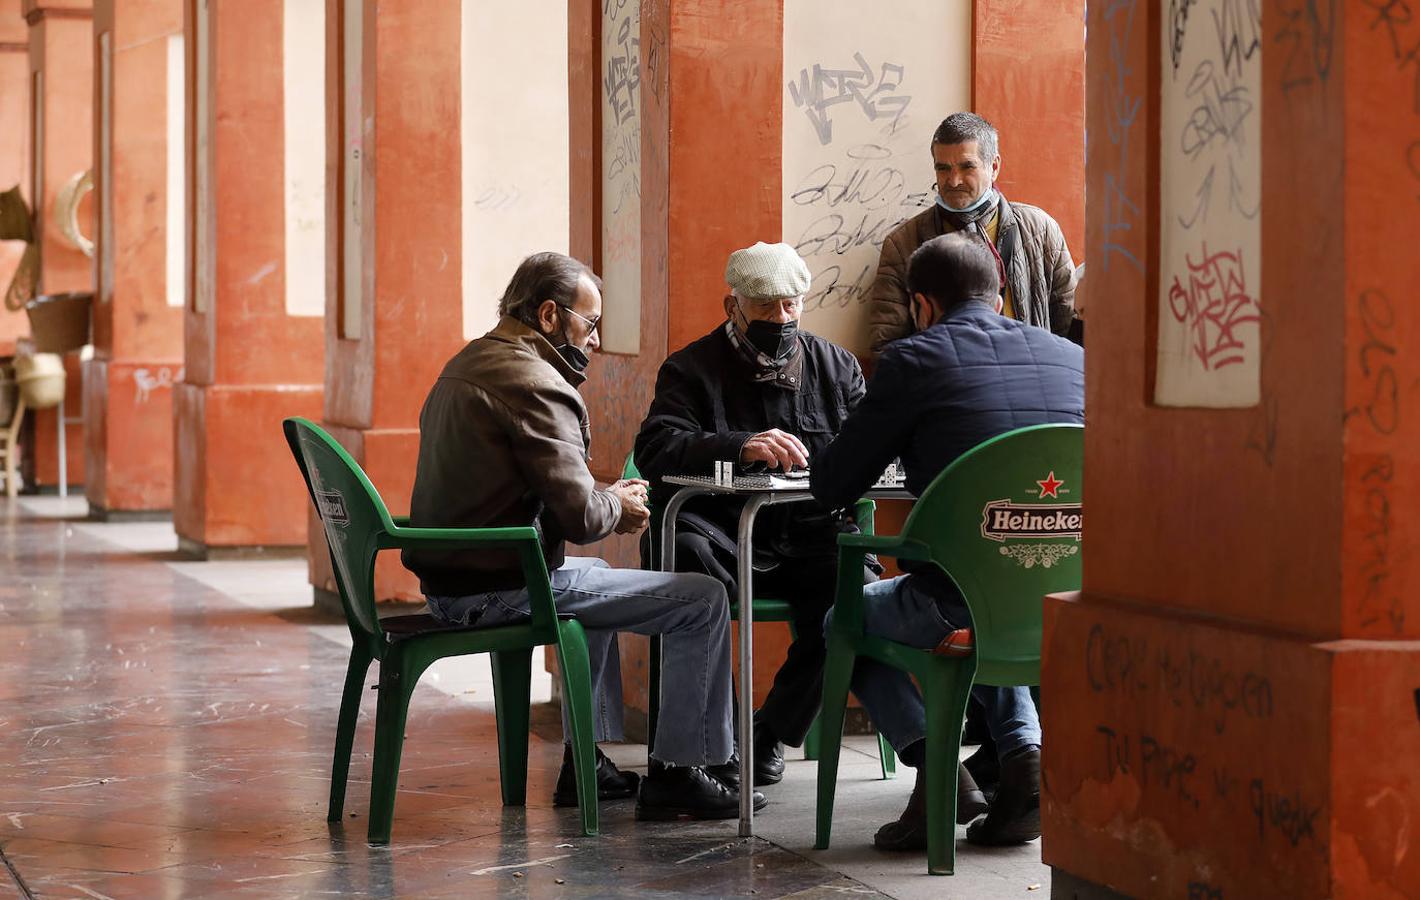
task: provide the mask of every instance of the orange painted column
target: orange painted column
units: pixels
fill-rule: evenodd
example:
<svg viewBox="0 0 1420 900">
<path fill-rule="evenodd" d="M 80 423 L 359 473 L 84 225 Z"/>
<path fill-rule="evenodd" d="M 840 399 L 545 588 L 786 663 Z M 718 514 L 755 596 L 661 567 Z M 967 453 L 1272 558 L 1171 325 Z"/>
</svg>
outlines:
<svg viewBox="0 0 1420 900">
<path fill-rule="evenodd" d="M 286 306 L 282 6 L 281 0 L 189 0 L 184 17 L 191 101 L 188 107 L 191 215 L 189 220 L 191 285 L 185 319 L 185 371 L 175 390 L 175 474 L 173 520 L 183 548 L 195 556 L 247 552 L 257 548 L 304 546 L 308 496 L 281 432 L 281 419 L 293 415 L 320 417 L 324 366 L 323 316 L 290 316 Z"/>
<path fill-rule="evenodd" d="M 337 166 L 360 168 L 362 228 L 341 230 L 340 260 L 353 253 L 362 283 L 348 286 L 343 267 L 339 291 L 329 294 L 325 339 L 327 357 L 324 425 L 359 461 L 395 515 L 407 514 L 418 451 L 418 419 L 422 402 L 446 361 L 463 345 L 459 108 L 460 98 L 460 5 L 442 0 L 423 0 L 379 7 L 369 0 L 364 3 L 363 45 L 351 46 L 341 14 L 354 15 L 360 4 L 332 2 L 326 7 L 333 41 L 339 40 L 340 52 L 330 54 L 331 87 L 326 100 L 339 134 L 358 129 L 362 141 Z M 398 554 L 386 553 L 376 565 L 377 598 L 423 601 L 416 578 L 399 564 Z M 312 515 L 310 538 L 311 581 L 319 597 L 335 601 L 335 587 L 322 532 Z M 362 59 L 359 87 L 345 77 L 346 66 Z M 333 199 L 334 216 L 343 216 L 344 193 Z"/>
<path fill-rule="evenodd" d="M 29 30 L 21 11 L 21 0 L 3 0 L 0 4 L 0 105 L 12 126 L 0 132 L 0 191 L 19 184 L 28 202 L 33 189 L 30 166 L 31 135 L 24 123 L 30 120 Z M 28 319 L 24 311 L 11 311 L 0 305 L 0 357 L 14 354 L 15 338 L 29 335 Z M 23 251 L 22 242 L 0 242 L 0 291 L 9 284 Z"/>
<path fill-rule="evenodd" d="M 184 100 L 182 93 L 182 0 L 96 0 L 94 12 L 95 78 L 94 154 L 98 288 L 94 308 L 94 356 L 85 369 L 86 461 L 85 491 L 93 518 L 167 510 L 172 504 L 173 386 L 182 379 L 183 329 L 182 236 L 169 223 L 181 221 L 182 196 L 169 196 L 169 172 L 182 173 L 183 155 L 180 126 Z"/>
<path fill-rule="evenodd" d="M 1087 384 L 1085 569 L 1082 593 L 1047 600 L 1044 681 L 1043 858 L 1054 867 L 1056 896 L 1239 897 L 1401 898 L 1420 891 L 1420 852 L 1413 837 L 1420 809 L 1420 524 L 1411 513 L 1420 498 L 1420 421 L 1415 414 L 1420 371 L 1420 258 L 1389 241 L 1420 230 L 1420 91 L 1414 49 L 1420 42 L 1420 23 L 1382 3 L 1267 4 L 1255 31 L 1232 19 L 1222 53 L 1262 53 L 1260 97 L 1248 94 L 1247 140 L 1261 140 L 1261 403 L 1241 410 L 1163 408 L 1151 403 L 1160 275 L 1160 86 L 1165 55 L 1161 6 L 1131 1 L 1090 5 L 1087 85 L 1090 153 L 1087 175 L 1090 318 Z M 1214 33 L 1214 22 L 1200 18 L 1178 26 Z"/>
<path fill-rule="evenodd" d="M 62 234 L 54 215 L 55 198 L 67 181 L 91 168 L 92 148 L 93 49 L 91 3 L 87 0 L 23 0 L 23 10 L 30 27 L 29 51 L 31 111 L 30 124 L 33 185 L 30 193 L 36 219 L 41 266 L 39 294 L 94 290 L 93 262 Z M 72 353 L 64 357 L 67 375 L 65 397 L 67 476 L 70 487 L 82 483 L 85 474 L 84 437 L 81 415 L 83 397 L 82 370 L 78 354 Z M 57 408 L 35 414 L 35 483 L 45 486 L 58 484 Z M 92 237 L 91 203 L 86 203 L 78 215 L 81 233 Z"/>
</svg>

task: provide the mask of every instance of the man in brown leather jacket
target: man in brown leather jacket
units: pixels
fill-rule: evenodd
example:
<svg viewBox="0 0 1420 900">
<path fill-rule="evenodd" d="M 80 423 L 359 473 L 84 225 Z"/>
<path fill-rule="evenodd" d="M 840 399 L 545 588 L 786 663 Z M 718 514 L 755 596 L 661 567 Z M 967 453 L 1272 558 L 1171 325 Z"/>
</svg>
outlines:
<svg viewBox="0 0 1420 900">
<path fill-rule="evenodd" d="M 996 258 L 1003 288 L 1003 314 L 1064 336 L 1074 322 L 1074 264 L 1059 225 L 1043 209 L 1007 200 L 994 185 L 1001 168 L 997 130 L 978 115 L 962 112 L 947 117 L 937 129 L 930 144 L 936 176 L 936 203 L 897 227 L 883 242 L 878 271 L 869 296 L 869 323 L 872 352 L 877 355 L 887 343 L 915 332 L 905 277 L 911 253 L 931 238 L 954 231 L 975 230 L 985 237 Z"/>
<path fill-rule="evenodd" d="M 676 661 L 663 671 L 661 717 L 652 743 L 650 772 L 638 787 L 637 816 L 644 819 L 733 818 L 739 813 L 739 793 L 707 773 L 706 767 L 725 763 L 731 755 L 731 680 L 727 599 L 722 583 L 705 575 L 613 569 L 600 559 L 564 556 L 565 541 L 588 545 L 613 533 L 633 534 L 646 529 L 646 482 L 629 478 L 599 489 L 586 465 L 591 423 L 577 387 L 584 381 L 589 352 L 599 348 L 600 282 L 583 264 L 560 253 L 538 253 L 522 261 L 500 303 L 501 320 L 493 331 L 469 343 L 449 361 L 430 391 L 420 415 L 420 446 L 411 505 L 413 526 L 534 526 L 539 532 L 557 611 L 575 615 L 586 630 L 592 671 L 597 741 L 622 739 L 621 683 L 615 631 L 663 635 L 666 657 Z M 418 575 L 432 615 L 453 625 L 500 625 L 526 620 L 530 602 L 516 555 L 503 550 L 404 552 L 403 563 Z M 621 772 L 598 750 L 598 784 L 601 800 L 637 793 L 636 775 Z M 557 805 L 575 805 L 578 792 L 568 751 L 553 798 Z"/>
</svg>

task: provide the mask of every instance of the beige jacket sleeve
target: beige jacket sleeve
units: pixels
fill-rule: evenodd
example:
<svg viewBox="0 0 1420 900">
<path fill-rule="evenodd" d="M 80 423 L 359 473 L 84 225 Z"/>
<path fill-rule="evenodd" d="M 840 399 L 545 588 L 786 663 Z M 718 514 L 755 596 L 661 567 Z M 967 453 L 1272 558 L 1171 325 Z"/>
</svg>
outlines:
<svg viewBox="0 0 1420 900">
<path fill-rule="evenodd" d="M 907 258 L 904 253 L 902 243 L 894 232 L 884 241 L 877 271 L 868 299 L 868 320 L 871 352 L 875 358 L 887 343 L 913 333 L 911 310 L 906 284 Z"/>
<path fill-rule="evenodd" d="M 1075 266 L 1062 231 L 1054 219 L 1049 219 L 1045 237 L 1044 256 L 1045 268 L 1050 280 L 1049 313 L 1051 331 L 1058 335 L 1066 335 L 1075 317 L 1074 307 L 1075 281 L 1074 274 Z"/>
</svg>

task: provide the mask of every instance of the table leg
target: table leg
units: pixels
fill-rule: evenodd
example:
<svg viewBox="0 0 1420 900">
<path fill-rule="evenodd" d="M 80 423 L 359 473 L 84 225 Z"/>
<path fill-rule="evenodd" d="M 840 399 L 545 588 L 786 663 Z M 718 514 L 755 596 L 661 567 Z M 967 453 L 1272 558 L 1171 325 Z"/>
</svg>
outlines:
<svg viewBox="0 0 1420 900">
<path fill-rule="evenodd" d="M 689 499 L 695 496 L 704 495 L 705 491 L 692 488 L 681 488 L 668 502 L 662 517 L 660 531 L 658 538 L 660 543 L 659 552 L 660 570 L 664 572 L 675 572 L 675 545 L 676 523 L 679 511 Z M 655 744 L 655 731 L 658 721 L 656 717 L 648 717 L 649 730 L 647 735 L 648 761 Z M 660 696 L 648 699 L 648 713 L 659 709 Z M 647 660 L 656 672 L 660 672 L 663 660 L 658 658 Z M 660 642 L 651 641 L 652 648 L 656 648 Z M 655 679 L 658 689 L 660 678 Z"/>
<path fill-rule="evenodd" d="M 57 435 L 58 475 L 58 497 L 67 499 L 67 460 L 66 421 L 64 411 L 64 401 L 61 396 L 56 412 L 58 427 Z"/>
<path fill-rule="evenodd" d="M 747 838 L 753 836 L 753 694 L 752 645 L 753 636 L 752 581 L 753 572 L 752 541 L 753 523 L 759 509 L 769 501 L 771 494 L 758 494 L 747 499 L 742 510 L 739 526 L 737 563 L 739 638 L 739 694 L 740 794 L 740 814 L 739 835 Z"/>
</svg>

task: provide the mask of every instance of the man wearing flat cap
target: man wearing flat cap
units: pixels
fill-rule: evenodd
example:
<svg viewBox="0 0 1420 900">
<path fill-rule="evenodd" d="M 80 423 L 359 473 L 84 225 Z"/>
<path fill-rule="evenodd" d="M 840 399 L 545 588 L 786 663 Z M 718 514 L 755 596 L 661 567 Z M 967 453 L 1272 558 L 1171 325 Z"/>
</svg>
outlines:
<svg viewBox="0 0 1420 900">
<path fill-rule="evenodd" d="M 830 443 L 866 389 L 860 366 L 848 351 L 798 328 L 811 278 L 807 266 L 790 245 L 759 243 L 731 254 L 726 270 L 725 323 L 666 359 L 658 374 L 654 399 L 635 442 L 635 463 L 652 485 L 652 503 L 663 506 L 675 489 L 661 485 L 665 475 L 712 474 L 718 461 L 733 462 L 740 473 L 801 468 Z M 801 745 L 820 705 L 825 648 L 821 621 L 833 602 L 836 574 L 836 536 L 841 528 L 853 528 L 813 502 L 767 507 L 757 519 L 753 544 L 756 594 L 786 599 L 792 607 L 796 636 L 756 719 L 753 739 L 755 785 L 773 784 L 783 777 L 783 744 Z M 724 582 L 732 597 L 736 590 L 736 536 L 741 500 L 704 496 L 688 502 L 677 523 L 677 569 L 710 574 Z M 737 785 L 738 773 L 732 763 L 712 771 Z"/>
</svg>

